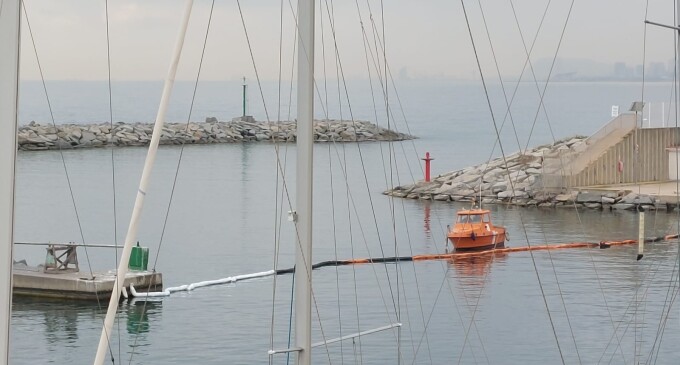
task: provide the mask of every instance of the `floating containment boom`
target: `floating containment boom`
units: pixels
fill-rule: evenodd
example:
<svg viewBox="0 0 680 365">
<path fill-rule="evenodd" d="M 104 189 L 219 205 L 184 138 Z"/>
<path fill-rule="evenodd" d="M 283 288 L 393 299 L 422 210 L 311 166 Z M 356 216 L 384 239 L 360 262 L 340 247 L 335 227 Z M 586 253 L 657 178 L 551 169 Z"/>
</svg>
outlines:
<svg viewBox="0 0 680 365">
<path fill-rule="evenodd" d="M 325 267 L 359 264 L 394 263 L 402 262 L 436 260 L 483 256 L 499 253 L 503 253 L 580 248 L 599 248 L 604 249 L 612 246 L 631 245 L 641 242 L 646 243 L 666 241 L 678 238 L 678 234 L 636 240 L 602 241 L 598 243 L 588 242 L 576 242 L 560 244 L 552 244 L 491 249 L 482 251 L 445 253 L 439 254 L 430 254 L 409 256 L 366 258 L 362 258 L 346 260 L 333 260 L 320 262 L 312 265 L 313 270 Z M 272 270 L 228 277 L 220 279 L 205 281 L 174 287 L 170 287 L 161 292 L 139 292 L 130 284 L 131 297 L 142 298 L 166 297 L 175 292 L 188 291 L 203 287 L 233 283 L 246 280 L 276 275 L 290 274 L 295 272 L 295 268 L 286 268 L 284 269 Z"/>
</svg>

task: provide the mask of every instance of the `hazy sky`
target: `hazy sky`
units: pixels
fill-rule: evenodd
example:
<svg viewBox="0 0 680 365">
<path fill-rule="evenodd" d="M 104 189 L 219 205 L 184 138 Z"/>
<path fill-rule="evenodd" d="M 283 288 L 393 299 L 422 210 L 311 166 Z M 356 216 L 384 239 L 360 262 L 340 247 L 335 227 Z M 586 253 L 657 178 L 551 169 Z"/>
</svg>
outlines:
<svg viewBox="0 0 680 365">
<path fill-rule="evenodd" d="M 387 59 L 393 72 L 404 77 L 445 77 L 475 78 L 478 73 L 460 1 L 456 0 L 383 0 Z M 107 78 L 106 39 L 104 0 L 24 0 L 46 79 L 102 80 Z M 160 80 L 165 76 L 185 1 L 176 0 L 110 0 L 109 11 L 112 78 L 116 80 Z M 559 54 L 563 58 L 585 58 L 605 63 L 624 62 L 630 65 L 642 64 L 646 0 L 576 0 Z M 319 0 L 317 8 L 317 78 L 322 76 L 321 21 L 323 25 L 327 72 L 335 77 L 336 67 L 327 6 L 332 4 L 339 54 L 346 77 L 364 78 L 368 75 L 366 56 L 361 27 L 362 20 L 370 42 L 369 52 L 376 52 L 376 43 L 370 18 L 371 13 L 381 36 L 383 25 L 379 0 Z M 216 0 L 201 79 L 220 80 L 255 76 L 236 0 Z M 281 0 L 242 0 L 241 5 L 260 78 L 278 79 Z M 519 74 L 525 59 L 525 53 L 509 0 L 481 0 L 482 5 L 501 72 L 507 78 Z M 197 0 L 194 6 L 178 79 L 194 79 L 197 72 L 211 1 Z M 532 55 L 532 60 L 553 58 L 572 0 L 552 0 Z M 464 0 L 485 74 L 492 78 L 495 68 L 480 9 L 480 0 Z M 526 43 L 531 44 L 549 0 L 515 0 L 514 4 Z M 647 63 L 654 61 L 666 62 L 673 57 L 673 35 L 671 30 L 647 26 Z M 289 0 L 284 0 L 283 18 L 284 22 L 282 59 L 285 79 L 290 78 L 294 25 Z M 40 78 L 24 18 L 21 78 L 28 80 Z M 648 20 L 673 24 L 674 0 L 649 0 Z"/>
</svg>

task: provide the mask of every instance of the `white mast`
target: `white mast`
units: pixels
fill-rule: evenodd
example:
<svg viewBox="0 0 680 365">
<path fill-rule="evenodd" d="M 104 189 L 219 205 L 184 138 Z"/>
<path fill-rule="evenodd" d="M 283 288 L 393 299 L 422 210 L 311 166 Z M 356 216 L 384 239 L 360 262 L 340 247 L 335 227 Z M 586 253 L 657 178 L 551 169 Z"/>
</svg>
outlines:
<svg viewBox="0 0 680 365">
<path fill-rule="evenodd" d="M 0 365 L 7 365 L 9 361 L 9 342 L 12 296 L 12 285 L 14 202 L 14 188 L 15 162 L 17 147 L 17 123 L 19 72 L 20 34 L 20 0 L 5 0 L 0 3 L 0 47 L 3 51 L 0 61 L 0 299 L 0 361 Z"/>
<path fill-rule="evenodd" d="M 311 336 L 312 242 L 312 206 L 313 184 L 312 179 L 313 157 L 313 107 L 314 97 L 313 90 L 314 68 L 314 23 L 315 3 L 311 0 L 298 0 L 298 70 L 297 93 L 297 156 L 296 213 L 297 235 L 294 296 L 295 306 L 295 347 L 300 349 L 297 354 L 297 365 L 311 365 Z"/>
<path fill-rule="evenodd" d="M 94 364 L 103 365 L 108 350 L 109 340 L 120 298 L 122 285 L 126 277 L 131 250 L 137 238 L 138 221 L 142 210 L 152 168 L 154 163 L 159 142 L 163 127 L 165 116 L 177 69 L 194 0 L 187 0 L 179 33 L 176 42 L 171 65 L 166 78 L 159 108 L 154 126 L 154 130 L 148 151 L 134 206 L 119 265 L 116 280 L 109 304 L 107 313 L 102 331 Z"/>
<path fill-rule="evenodd" d="M 680 28 L 676 30 L 675 40 L 677 43 L 675 48 L 676 52 L 675 59 L 675 69 L 677 70 L 676 74 L 680 76 Z M 680 91 L 680 85 L 678 85 L 679 81 L 675 79 L 675 126 L 678 127 L 678 101 L 680 101 L 680 95 L 678 95 L 678 91 Z M 680 26 L 680 0 L 675 0 L 675 27 Z M 680 248 L 678 248 L 678 267 L 680 267 Z M 678 286 L 680 286 L 680 276 L 678 276 Z M 673 107 L 669 105 L 669 109 Z M 671 124 L 669 119 L 668 124 Z"/>
</svg>

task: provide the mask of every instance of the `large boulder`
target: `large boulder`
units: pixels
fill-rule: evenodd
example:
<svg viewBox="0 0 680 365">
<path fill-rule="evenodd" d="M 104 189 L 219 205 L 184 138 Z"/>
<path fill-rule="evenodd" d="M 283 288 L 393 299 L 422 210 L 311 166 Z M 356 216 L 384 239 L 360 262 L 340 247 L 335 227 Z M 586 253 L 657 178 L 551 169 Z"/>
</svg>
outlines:
<svg viewBox="0 0 680 365">
<path fill-rule="evenodd" d="M 652 205 L 654 204 L 654 200 L 650 196 L 646 195 L 641 195 L 634 193 L 630 193 L 620 199 L 619 203 L 624 204 L 629 204 L 648 205 Z"/>
<path fill-rule="evenodd" d="M 584 192 L 579 192 L 577 196 L 575 201 L 578 203 L 600 203 L 602 200 L 602 194 L 598 193 L 583 191 Z"/>
</svg>

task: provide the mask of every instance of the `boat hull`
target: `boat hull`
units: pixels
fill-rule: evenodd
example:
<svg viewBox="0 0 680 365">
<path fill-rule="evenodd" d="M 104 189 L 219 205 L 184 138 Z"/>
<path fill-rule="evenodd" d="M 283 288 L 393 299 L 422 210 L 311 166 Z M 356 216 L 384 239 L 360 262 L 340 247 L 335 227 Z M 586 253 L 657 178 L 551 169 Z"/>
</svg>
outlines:
<svg viewBox="0 0 680 365">
<path fill-rule="evenodd" d="M 504 230 L 495 234 L 491 233 L 488 234 L 475 232 L 472 236 L 472 232 L 466 233 L 459 233 L 453 232 L 448 235 L 448 238 L 456 251 L 470 251 L 487 250 L 497 248 L 503 248 L 506 237 Z"/>
</svg>

